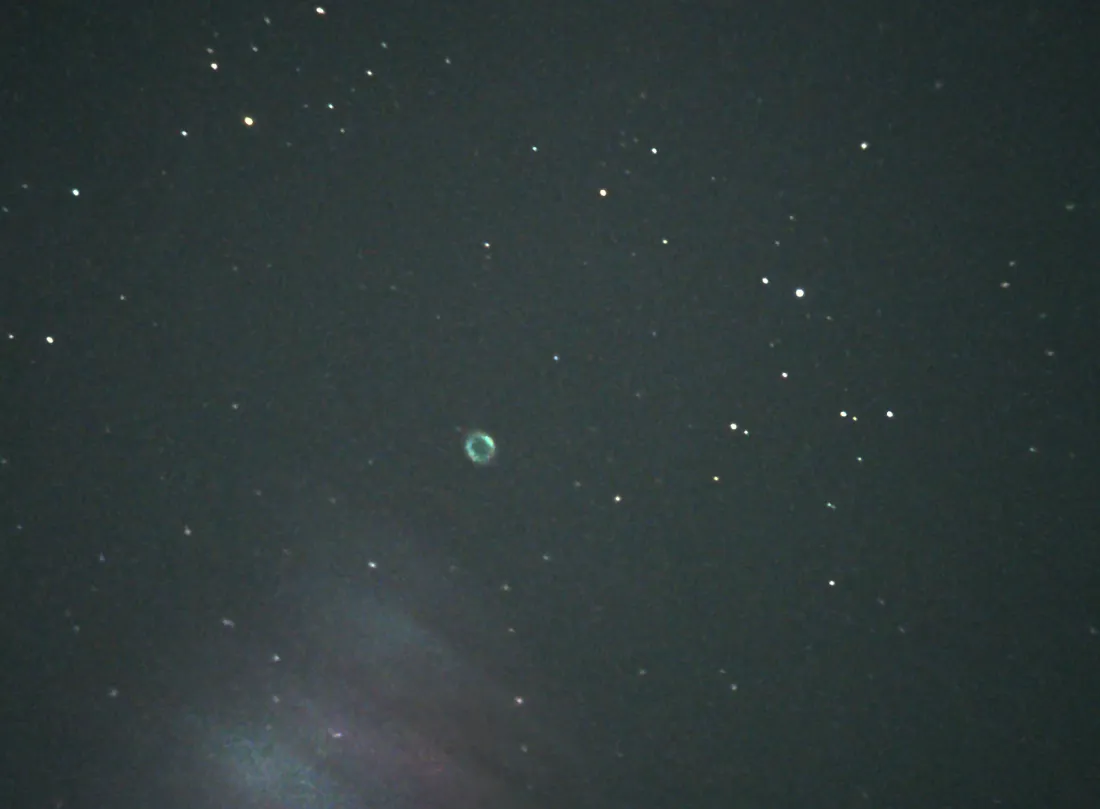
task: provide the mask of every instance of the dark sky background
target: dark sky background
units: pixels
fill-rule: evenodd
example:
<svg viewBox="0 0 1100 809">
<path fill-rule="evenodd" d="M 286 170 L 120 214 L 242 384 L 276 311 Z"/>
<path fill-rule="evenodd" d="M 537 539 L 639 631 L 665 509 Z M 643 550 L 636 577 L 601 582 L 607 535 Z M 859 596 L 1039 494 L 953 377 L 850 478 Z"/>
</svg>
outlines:
<svg viewBox="0 0 1100 809">
<path fill-rule="evenodd" d="M 374 631 L 323 620 L 281 577 L 302 558 L 358 593 L 373 592 L 364 560 L 400 568 L 401 618 L 371 617 L 410 642 L 412 663 L 363 665 L 392 683 L 417 677 L 433 649 L 411 626 L 453 646 L 474 686 L 450 703 L 439 673 L 434 696 L 390 703 L 392 725 L 360 725 L 387 744 L 456 735 L 444 752 L 468 793 L 428 806 L 390 794 L 383 809 L 474 809 L 472 772 L 496 776 L 535 807 L 1085 807 L 1100 795 L 1100 554 L 1097 499 L 1100 110 L 1094 99 L 1100 14 L 1090 4 L 597 2 L 310 4 L 244 2 L 208 4 L 47 3 L 5 7 L 0 25 L 0 632 L 0 805 L 20 808 L 231 806 L 216 786 L 199 802 L 162 774 L 189 743 L 180 718 L 235 695 L 261 695 L 247 636 L 286 630 L 317 655 L 342 655 Z M 493 730 L 472 732 L 464 723 L 499 697 L 489 682 L 523 698 L 545 747 L 528 751 L 534 774 L 515 776 Z M 496 464 L 479 469 L 463 455 L 463 435 L 476 427 L 497 440 Z M 248 806 L 377 806 L 375 801 L 263 794 Z M 345 692 L 346 676 L 328 671 L 324 694 Z"/>
</svg>

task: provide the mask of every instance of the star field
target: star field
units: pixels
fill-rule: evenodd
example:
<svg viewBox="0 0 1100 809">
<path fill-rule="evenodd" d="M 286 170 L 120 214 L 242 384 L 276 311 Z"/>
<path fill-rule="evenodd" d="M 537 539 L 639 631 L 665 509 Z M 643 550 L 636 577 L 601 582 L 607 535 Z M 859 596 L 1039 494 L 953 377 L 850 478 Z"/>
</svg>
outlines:
<svg viewBox="0 0 1100 809">
<path fill-rule="evenodd" d="M 1094 471 L 1096 242 L 1095 157 L 1083 144 L 1100 123 L 1079 90 L 1087 49 L 1068 11 L 993 14 L 920 8 L 745 12 L 656 2 L 627 13 L 610 3 L 545 9 L 478 4 L 398 10 L 280 5 L 188 10 L 22 11 L 0 115 L 7 159 L 0 183 L 3 256 L 0 460 L 14 731 L 23 740 L 3 779 L 17 806 L 149 805 L 361 806 L 369 785 L 394 806 L 524 806 L 1085 805 L 1095 771 L 1087 746 L 1098 667 Z M 493 443 L 492 463 L 471 463 L 463 441 L 483 432 Z"/>
</svg>

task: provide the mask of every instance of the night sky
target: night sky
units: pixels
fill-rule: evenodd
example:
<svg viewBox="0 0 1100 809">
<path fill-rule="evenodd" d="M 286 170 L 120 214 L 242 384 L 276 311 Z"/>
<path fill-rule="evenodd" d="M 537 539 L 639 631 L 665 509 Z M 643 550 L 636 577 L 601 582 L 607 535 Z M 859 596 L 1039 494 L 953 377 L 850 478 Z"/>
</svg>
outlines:
<svg viewBox="0 0 1100 809">
<path fill-rule="evenodd" d="M 1100 107 L 1094 102 L 1100 10 L 1087 3 L 810 2 L 300 3 L 34 3 L 5 7 L 0 35 L 0 807 L 19 809 L 698 809 L 1095 806 L 1100 790 L 1100 477 L 1097 473 L 1100 321 Z"/>
</svg>

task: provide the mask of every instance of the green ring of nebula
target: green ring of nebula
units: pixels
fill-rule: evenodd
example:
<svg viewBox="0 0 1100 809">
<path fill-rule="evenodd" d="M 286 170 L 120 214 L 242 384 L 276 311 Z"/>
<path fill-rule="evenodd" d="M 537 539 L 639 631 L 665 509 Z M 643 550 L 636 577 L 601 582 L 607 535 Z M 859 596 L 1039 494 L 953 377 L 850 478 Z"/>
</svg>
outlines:
<svg viewBox="0 0 1100 809">
<path fill-rule="evenodd" d="M 496 456 L 496 443 L 488 433 L 478 430 L 473 430 L 466 435 L 464 441 L 464 450 L 470 461 L 479 466 L 489 465 Z"/>
</svg>

